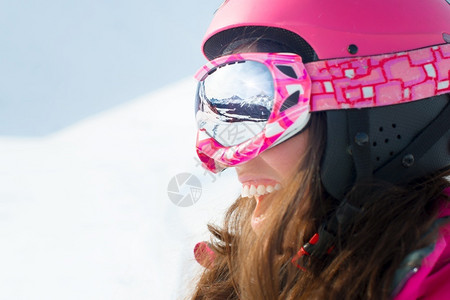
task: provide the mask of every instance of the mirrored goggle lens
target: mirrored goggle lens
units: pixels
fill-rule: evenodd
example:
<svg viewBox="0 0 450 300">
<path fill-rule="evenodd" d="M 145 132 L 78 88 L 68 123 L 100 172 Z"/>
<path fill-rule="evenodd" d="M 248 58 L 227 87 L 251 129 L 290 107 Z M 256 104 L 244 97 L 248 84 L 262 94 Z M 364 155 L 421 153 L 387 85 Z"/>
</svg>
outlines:
<svg viewBox="0 0 450 300">
<path fill-rule="evenodd" d="M 274 101 L 274 82 L 270 71 L 264 64 L 254 61 L 240 61 L 232 64 L 222 65 L 210 71 L 208 75 L 199 82 L 196 99 L 196 118 L 199 129 L 203 129 L 213 138 L 222 145 L 227 147 L 237 145 L 250 139 L 262 131 L 268 120 L 272 110 Z"/>
</svg>

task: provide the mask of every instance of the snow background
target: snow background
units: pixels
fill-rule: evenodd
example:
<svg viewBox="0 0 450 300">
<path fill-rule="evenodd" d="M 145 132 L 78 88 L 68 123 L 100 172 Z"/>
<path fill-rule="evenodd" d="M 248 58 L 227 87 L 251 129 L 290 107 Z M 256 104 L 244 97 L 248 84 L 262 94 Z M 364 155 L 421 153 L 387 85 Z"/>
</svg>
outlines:
<svg viewBox="0 0 450 300">
<path fill-rule="evenodd" d="M 196 82 L 190 77 L 204 61 L 199 52 L 200 41 L 213 12 L 220 5 L 220 1 L 201 1 L 177 4 L 133 1 L 59 2 L 46 0 L 39 2 L 0 2 L 0 278 L 0 299 L 183 299 L 192 285 L 193 276 L 202 269 L 194 261 L 192 250 L 196 243 L 207 238 L 206 224 L 210 221 L 217 221 L 240 191 L 232 169 L 216 177 L 199 167 L 194 150 L 196 125 L 193 116 L 193 97 Z M 167 186 L 172 177 L 183 172 L 192 173 L 202 181 L 202 196 L 195 205 L 185 208 L 176 206 L 168 199 Z M 174 30 L 179 30 L 182 24 L 183 32 L 176 37 L 183 42 L 182 55 L 179 47 L 163 48 L 173 42 Z M 116 44 L 117 37 L 129 39 Z M 114 67 L 105 67 L 113 60 Z"/>
</svg>

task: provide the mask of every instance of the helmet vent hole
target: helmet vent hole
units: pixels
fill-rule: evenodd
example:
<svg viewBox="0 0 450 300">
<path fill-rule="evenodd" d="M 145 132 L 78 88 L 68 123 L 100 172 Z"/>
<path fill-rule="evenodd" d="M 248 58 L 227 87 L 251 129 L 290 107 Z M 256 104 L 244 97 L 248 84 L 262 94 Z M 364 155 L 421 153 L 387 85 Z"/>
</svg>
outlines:
<svg viewBox="0 0 450 300">
<path fill-rule="evenodd" d="M 450 34 L 444 33 L 443 34 L 443 38 L 446 43 L 450 43 Z M 450 0 L 446 0 L 449 4 L 450 4 Z"/>
<path fill-rule="evenodd" d="M 392 125 L 392 128 L 396 128 L 397 126 L 394 122 Z"/>
<path fill-rule="evenodd" d="M 384 128 L 382 127 L 380 127 L 379 130 L 381 132 L 383 132 Z"/>
<path fill-rule="evenodd" d="M 373 142 L 373 147 L 376 147 L 377 146 L 377 142 Z"/>
<path fill-rule="evenodd" d="M 358 52 L 358 48 L 355 44 L 351 44 L 347 47 L 349 48 L 347 49 L 349 53 L 354 55 L 355 54 Z"/>
<path fill-rule="evenodd" d="M 397 134 L 397 139 L 400 140 L 402 138 L 400 134 L 398 136 Z"/>
<path fill-rule="evenodd" d="M 376 157 L 376 160 L 379 161 L 380 161 L 380 157 Z"/>
<path fill-rule="evenodd" d="M 389 156 L 393 156 L 394 154 L 394 152 L 392 150 L 389 154 L 391 155 Z"/>
<path fill-rule="evenodd" d="M 387 137 L 384 142 L 387 144 L 389 143 L 389 139 Z"/>
</svg>

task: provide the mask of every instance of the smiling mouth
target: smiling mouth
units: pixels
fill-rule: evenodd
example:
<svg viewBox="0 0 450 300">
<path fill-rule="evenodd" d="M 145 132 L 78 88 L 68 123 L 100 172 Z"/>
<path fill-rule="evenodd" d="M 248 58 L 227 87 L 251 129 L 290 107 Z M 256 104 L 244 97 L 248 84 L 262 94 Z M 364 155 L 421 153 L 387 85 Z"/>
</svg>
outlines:
<svg viewBox="0 0 450 300">
<path fill-rule="evenodd" d="M 255 185 L 257 184 L 243 184 L 241 193 L 241 197 L 247 197 L 249 198 L 261 196 L 269 194 L 273 192 L 281 189 L 281 185 L 280 183 L 276 183 L 276 184 L 267 185 L 261 184 Z"/>
</svg>

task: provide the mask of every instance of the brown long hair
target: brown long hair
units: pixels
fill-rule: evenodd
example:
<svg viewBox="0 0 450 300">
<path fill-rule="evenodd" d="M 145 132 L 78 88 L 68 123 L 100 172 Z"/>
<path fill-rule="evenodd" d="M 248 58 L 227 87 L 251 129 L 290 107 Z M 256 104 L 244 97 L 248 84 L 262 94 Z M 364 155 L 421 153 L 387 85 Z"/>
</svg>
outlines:
<svg viewBox="0 0 450 300">
<path fill-rule="evenodd" d="M 313 114 L 309 132 L 308 148 L 303 155 L 297 173 L 285 189 L 270 195 L 271 202 L 269 217 L 265 220 L 263 233 L 256 235 L 251 229 L 250 220 L 254 205 L 253 199 L 238 198 L 227 212 L 222 226 L 208 225 L 211 235 L 211 246 L 217 255 L 214 263 L 203 270 L 191 299 L 387 299 L 391 298 L 394 273 L 408 254 L 434 242 L 436 234 L 426 234 L 437 216 L 439 205 L 445 197 L 442 192 L 450 183 L 444 178 L 450 175 L 448 171 L 403 185 L 394 185 L 381 182 L 372 182 L 355 186 L 346 198 L 365 197 L 364 213 L 360 214 L 349 229 L 339 235 L 332 253 L 318 258 L 311 258 L 303 262 L 308 271 L 301 271 L 290 263 L 291 259 L 299 249 L 317 230 L 320 225 L 338 205 L 337 201 L 328 195 L 320 183 L 320 162 L 324 148 L 325 132 L 325 116 L 321 113 Z"/>
</svg>

